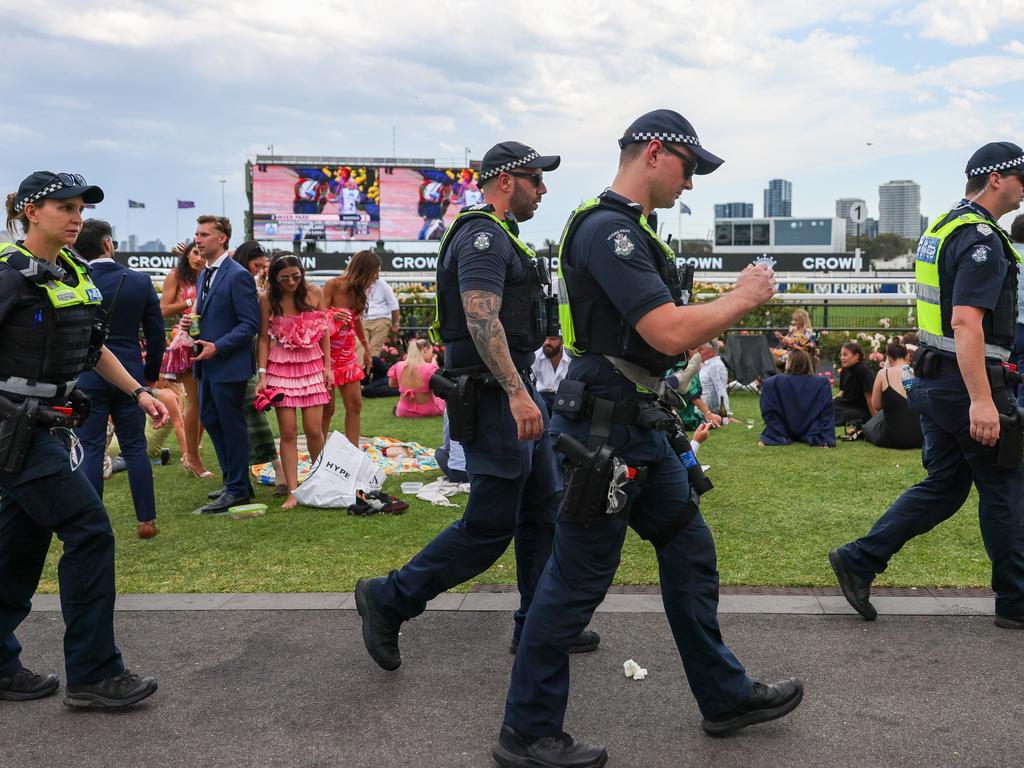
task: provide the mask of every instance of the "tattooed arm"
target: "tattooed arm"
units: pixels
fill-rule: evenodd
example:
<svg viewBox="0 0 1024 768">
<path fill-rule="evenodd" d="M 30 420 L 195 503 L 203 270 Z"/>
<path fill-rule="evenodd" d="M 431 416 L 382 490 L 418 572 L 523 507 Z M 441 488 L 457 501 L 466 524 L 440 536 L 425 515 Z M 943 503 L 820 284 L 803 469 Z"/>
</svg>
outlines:
<svg viewBox="0 0 1024 768">
<path fill-rule="evenodd" d="M 499 319 L 501 300 L 500 296 L 485 290 L 467 290 L 462 293 L 462 301 L 469 333 L 482 360 L 508 395 L 511 410 L 517 424 L 518 438 L 522 440 L 537 439 L 543 430 L 543 418 L 511 358 L 505 333 Z"/>
</svg>

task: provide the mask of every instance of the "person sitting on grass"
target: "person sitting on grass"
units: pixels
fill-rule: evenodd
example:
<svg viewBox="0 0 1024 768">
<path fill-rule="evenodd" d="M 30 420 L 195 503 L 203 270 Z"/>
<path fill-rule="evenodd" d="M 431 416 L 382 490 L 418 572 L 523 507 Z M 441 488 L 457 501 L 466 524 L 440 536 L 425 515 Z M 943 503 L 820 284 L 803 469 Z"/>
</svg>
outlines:
<svg viewBox="0 0 1024 768">
<path fill-rule="evenodd" d="M 760 403 L 761 412 L 765 425 L 758 445 L 787 445 L 795 441 L 814 446 L 835 447 L 835 425 L 831 395 L 831 388 L 827 379 L 813 375 L 811 359 L 806 350 L 792 349 L 787 357 L 785 373 L 779 376 L 770 377 L 763 382 Z"/>
<path fill-rule="evenodd" d="M 780 332 L 774 333 L 779 345 L 771 350 L 780 363 L 786 356 L 789 350 L 794 349 L 808 350 L 813 344 L 815 334 L 812 325 L 810 315 L 805 309 L 798 308 L 793 311 L 789 328 L 785 335 Z"/>
<path fill-rule="evenodd" d="M 429 387 L 430 378 L 439 369 L 434 360 L 434 348 L 427 339 L 412 339 L 409 343 L 405 359 L 394 364 L 387 373 L 390 386 L 399 388 L 400 397 L 393 414 L 399 417 L 424 417 L 439 416 L 444 412 L 445 402 L 433 394 Z"/>
<path fill-rule="evenodd" d="M 865 356 L 863 349 L 857 342 L 849 341 L 842 345 L 840 352 L 840 363 L 841 367 L 839 393 L 834 399 L 834 416 L 836 425 L 846 425 L 857 421 L 862 424 L 870 419 L 873 414 L 869 398 L 874 386 L 875 375 L 864 361 Z"/>
<path fill-rule="evenodd" d="M 903 367 L 910 364 L 908 348 L 899 342 L 890 342 L 886 349 L 888 365 L 877 372 L 871 396 L 871 404 L 876 413 L 863 425 L 864 439 L 878 446 L 903 449 L 922 448 L 923 438 L 919 415 L 909 409 L 907 392 L 902 383 Z"/>
</svg>

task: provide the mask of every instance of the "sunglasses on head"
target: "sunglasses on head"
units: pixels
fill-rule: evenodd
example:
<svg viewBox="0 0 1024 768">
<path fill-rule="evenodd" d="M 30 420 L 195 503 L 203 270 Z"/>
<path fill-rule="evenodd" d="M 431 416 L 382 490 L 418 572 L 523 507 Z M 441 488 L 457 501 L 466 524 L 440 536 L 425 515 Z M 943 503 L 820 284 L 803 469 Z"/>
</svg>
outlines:
<svg viewBox="0 0 1024 768">
<path fill-rule="evenodd" d="M 54 176 L 63 184 L 68 187 L 83 186 L 88 186 L 86 179 L 81 174 L 65 173 L 55 173 Z"/>
<path fill-rule="evenodd" d="M 691 158 L 674 149 L 668 143 L 662 143 L 662 147 L 666 151 L 682 160 L 684 167 L 684 179 L 690 180 L 697 171 L 698 167 L 698 162 Z"/>
<path fill-rule="evenodd" d="M 544 182 L 543 173 L 536 174 L 526 173 L 519 173 L 509 172 L 509 175 L 517 178 L 521 178 L 529 180 L 533 183 L 534 187 L 537 188 Z"/>
</svg>

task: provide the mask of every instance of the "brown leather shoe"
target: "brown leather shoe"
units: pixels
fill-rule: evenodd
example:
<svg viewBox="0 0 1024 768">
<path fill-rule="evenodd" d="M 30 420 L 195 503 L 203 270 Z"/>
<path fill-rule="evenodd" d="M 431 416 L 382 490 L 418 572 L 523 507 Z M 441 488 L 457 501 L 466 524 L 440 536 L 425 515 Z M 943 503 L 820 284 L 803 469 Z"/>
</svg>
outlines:
<svg viewBox="0 0 1024 768">
<path fill-rule="evenodd" d="M 159 532 L 154 520 L 139 522 L 137 527 L 139 539 L 149 539 L 155 537 Z"/>
</svg>

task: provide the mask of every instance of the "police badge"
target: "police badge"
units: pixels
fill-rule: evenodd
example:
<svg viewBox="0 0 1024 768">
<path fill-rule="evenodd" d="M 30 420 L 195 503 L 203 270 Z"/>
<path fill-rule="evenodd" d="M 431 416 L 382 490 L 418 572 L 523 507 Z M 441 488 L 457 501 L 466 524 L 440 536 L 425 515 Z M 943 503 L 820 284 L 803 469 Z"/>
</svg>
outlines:
<svg viewBox="0 0 1024 768">
<path fill-rule="evenodd" d="M 635 249 L 635 245 L 630 239 L 628 235 L 625 231 L 619 231 L 613 237 L 613 247 L 615 255 L 625 258 L 630 256 Z"/>
<path fill-rule="evenodd" d="M 491 234 L 486 232 L 482 232 L 477 234 L 473 241 L 474 248 L 479 251 L 485 251 L 489 249 L 491 244 Z"/>
<path fill-rule="evenodd" d="M 985 245 L 978 245 L 971 254 L 971 258 L 977 263 L 983 263 L 987 261 L 990 250 L 990 247 Z"/>
</svg>

